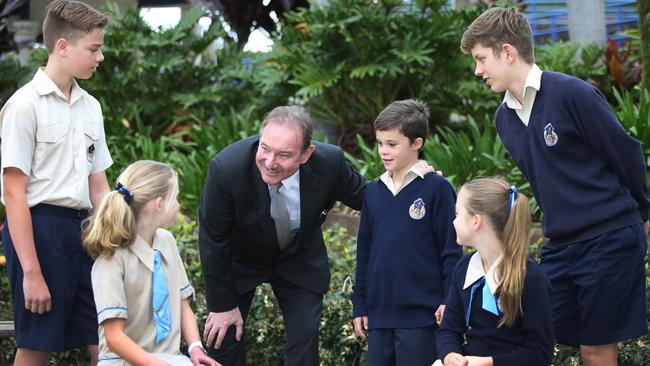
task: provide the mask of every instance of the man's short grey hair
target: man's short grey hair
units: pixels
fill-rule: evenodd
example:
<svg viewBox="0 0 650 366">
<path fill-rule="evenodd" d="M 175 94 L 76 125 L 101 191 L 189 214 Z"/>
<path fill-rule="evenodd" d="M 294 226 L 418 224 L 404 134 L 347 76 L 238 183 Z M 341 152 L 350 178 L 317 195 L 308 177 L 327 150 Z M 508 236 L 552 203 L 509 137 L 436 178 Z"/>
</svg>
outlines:
<svg viewBox="0 0 650 366">
<path fill-rule="evenodd" d="M 301 129 L 303 136 L 303 144 L 302 151 L 306 151 L 311 144 L 313 129 L 311 118 L 309 114 L 304 108 L 296 106 L 280 106 L 267 113 L 262 123 L 260 134 L 268 124 L 272 122 L 279 125 L 295 127 Z"/>
</svg>

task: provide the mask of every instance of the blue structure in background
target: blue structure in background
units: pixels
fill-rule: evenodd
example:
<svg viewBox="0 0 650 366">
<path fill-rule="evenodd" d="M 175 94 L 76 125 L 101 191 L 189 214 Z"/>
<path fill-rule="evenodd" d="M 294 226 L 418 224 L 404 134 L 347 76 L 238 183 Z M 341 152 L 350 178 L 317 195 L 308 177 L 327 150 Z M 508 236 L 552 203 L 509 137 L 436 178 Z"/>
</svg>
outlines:
<svg viewBox="0 0 650 366">
<path fill-rule="evenodd" d="M 568 14 L 566 1 L 540 0 L 524 0 L 526 7 L 525 13 L 531 25 L 535 39 L 536 44 L 552 41 L 556 41 L 562 39 L 568 39 Z M 621 32 L 627 29 L 638 26 L 638 14 L 636 8 L 636 1 L 632 0 L 605 0 L 605 20 L 608 37 L 618 41 L 629 38 Z"/>
<path fill-rule="evenodd" d="M 525 14 L 531 25 L 536 44 L 540 44 L 562 40 L 569 40 L 568 14 L 567 1 L 547 0 L 524 0 L 525 10 Z M 635 0 L 605 0 L 605 21 L 607 32 L 607 37 L 615 40 L 619 42 L 630 37 L 621 33 L 627 29 L 638 27 L 638 16 Z M 453 0 L 447 0 L 447 9 L 451 10 L 455 1 Z M 413 5 L 415 0 L 404 0 L 405 5 Z"/>
</svg>

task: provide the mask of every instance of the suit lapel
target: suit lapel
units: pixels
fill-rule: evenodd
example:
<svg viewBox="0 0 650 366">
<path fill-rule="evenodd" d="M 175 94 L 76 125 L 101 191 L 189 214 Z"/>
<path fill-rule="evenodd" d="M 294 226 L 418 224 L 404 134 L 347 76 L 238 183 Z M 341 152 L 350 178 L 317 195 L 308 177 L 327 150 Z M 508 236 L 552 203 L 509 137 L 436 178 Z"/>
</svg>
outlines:
<svg viewBox="0 0 650 366">
<path fill-rule="evenodd" d="M 260 235 L 269 235 L 275 239 L 271 240 L 277 242 L 274 224 L 270 214 L 270 197 L 268 187 L 268 185 L 262 180 L 261 175 L 254 161 L 253 161 L 248 181 L 252 182 L 250 194 L 254 196 L 250 201 L 253 205 L 257 206 L 256 209 L 261 225 L 261 230 Z"/>
<path fill-rule="evenodd" d="M 300 204 L 301 220 L 300 229 L 297 242 L 300 243 L 304 240 L 303 236 L 307 233 L 311 231 L 311 227 L 316 220 L 316 215 L 320 214 L 317 209 L 318 202 L 314 198 L 314 196 L 318 190 L 319 182 L 318 175 L 313 172 L 311 161 L 309 161 L 301 166 L 300 175 Z"/>
</svg>

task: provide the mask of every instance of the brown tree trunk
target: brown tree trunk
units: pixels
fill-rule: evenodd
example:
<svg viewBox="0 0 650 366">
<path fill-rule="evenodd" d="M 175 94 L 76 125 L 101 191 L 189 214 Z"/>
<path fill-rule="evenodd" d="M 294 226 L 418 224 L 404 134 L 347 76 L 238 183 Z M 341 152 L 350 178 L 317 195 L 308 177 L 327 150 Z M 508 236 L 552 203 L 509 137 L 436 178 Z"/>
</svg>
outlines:
<svg viewBox="0 0 650 366">
<path fill-rule="evenodd" d="M 650 0 L 637 0 L 637 6 L 639 18 L 639 23 L 641 46 L 641 61 L 643 69 L 642 72 L 642 78 L 641 85 L 643 89 L 650 91 Z"/>
</svg>

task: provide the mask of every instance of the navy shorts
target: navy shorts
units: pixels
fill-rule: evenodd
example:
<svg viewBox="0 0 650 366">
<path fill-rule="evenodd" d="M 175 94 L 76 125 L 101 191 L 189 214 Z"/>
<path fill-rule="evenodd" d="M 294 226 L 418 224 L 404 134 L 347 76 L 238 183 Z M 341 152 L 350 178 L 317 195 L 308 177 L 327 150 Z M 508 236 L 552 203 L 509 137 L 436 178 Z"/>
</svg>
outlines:
<svg viewBox="0 0 650 366">
<path fill-rule="evenodd" d="M 87 216 L 87 212 L 45 204 L 41 204 L 31 208 L 33 232 L 37 255 L 44 278 L 48 286 L 52 302 L 52 310 L 43 314 L 37 314 L 25 309 L 23 286 L 23 271 L 13 246 L 6 221 L 2 233 L 2 239 L 14 304 L 14 316 L 17 347 L 47 352 L 60 352 L 73 348 L 98 344 L 98 326 L 91 281 L 92 260 L 83 250 L 81 238 L 81 222 Z"/>
<path fill-rule="evenodd" d="M 603 345 L 638 337 L 647 334 L 647 324 L 646 283 L 644 261 L 647 251 L 647 240 L 643 224 L 637 224 L 608 232 L 592 239 L 570 244 L 556 245 L 551 241 L 542 247 L 540 267 L 550 280 L 552 289 L 551 301 L 553 309 L 555 337 L 558 343 L 572 346 L 585 345 Z"/>
<path fill-rule="evenodd" d="M 432 326 L 417 328 L 382 328 L 370 329 L 368 332 L 368 357 L 367 364 L 375 366 L 393 366 L 398 365 L 429 366 L 437 359 L 436 344 L 436 339 L 435 334 L 438 326 Z"/>
</svg>

